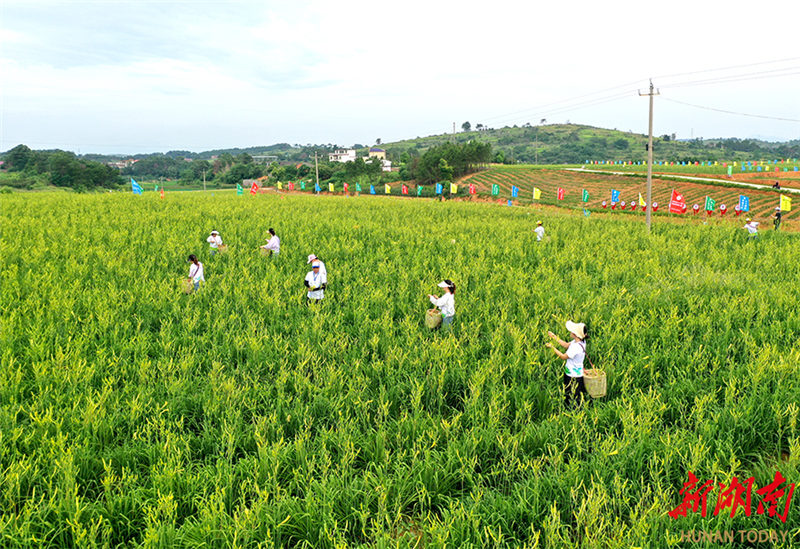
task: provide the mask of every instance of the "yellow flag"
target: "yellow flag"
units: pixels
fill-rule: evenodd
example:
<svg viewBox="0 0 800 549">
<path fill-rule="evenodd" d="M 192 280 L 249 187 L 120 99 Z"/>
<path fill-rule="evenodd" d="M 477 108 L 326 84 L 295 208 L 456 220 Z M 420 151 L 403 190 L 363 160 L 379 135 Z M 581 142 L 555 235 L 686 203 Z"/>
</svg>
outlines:
<svg viewBox="0 0 800 549">
<path fill-rule="evenodd" d="M 385 194 L 391 194 L 391 186 L 387 184 L 385 184 Z"/>
<path fill-rule="evenodd" d="M 716 167 L 718 165 L 718 161 L 715 161 L 714 164 Z"/>
<path fill-rule="evenodd" d="M 457 194 L 458 188 L 458 187 L 456 184 L 452 183 L 450 185 L 450 193 L 453 194 Z"/>
<path fill-rule="evenodd" d="M 641 192 L 639 194 L 639 205 L 644 206 L 646 206 L 646 203 L 643 198 Z"/>
<path fill-rule="evenodd" d="M 780 197 L 780 206 L 781 212 L 784 212 L 791 211 L 792 206 L 791 205 L 792 201 L 790 197 L 782 195 Z"/>
<path fill-rule="evenodd" d="M 533 192 L 533 199 L 536 200 L 540 199 L 541 197 L 541 189 L 534 187 Z"/>
<path fill-rule="evenodd" d="M 328 189 L 329 187 L 329 192 L 334 192 L 335 190 L 334 184 L 332 183 L 330 183 Z"/>
<path fill-rule="evenodd" d="M 278 190 L 282 190 L 282 182 L 278 181 L 277 184 L 277 186 Z"/>
</svg>

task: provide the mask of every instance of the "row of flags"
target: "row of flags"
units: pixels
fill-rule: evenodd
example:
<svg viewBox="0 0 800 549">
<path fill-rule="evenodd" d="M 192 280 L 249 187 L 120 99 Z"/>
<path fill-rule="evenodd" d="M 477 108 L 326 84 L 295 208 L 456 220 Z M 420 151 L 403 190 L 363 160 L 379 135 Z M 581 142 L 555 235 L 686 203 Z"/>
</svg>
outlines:
<svg viewBox="0 0 800 549">
<path fill-rule="evenodd" d="M 687 205 L 683 196 L 679 191 L 673 189 L 669 207 L 669 213 L 684 214 L 687 210 Z M 611 209 L 615 210 L 618 204 L 623 211 L 629 205 L 624 201 L 620 201 L 621 194 L 619 190 L 611 189 Z M 740 194 L 738 203 L 734 208 L 736 215 L 750 210 L 750 202 L 749 197 Z M 792 207 L 791 197 L 784 195 L 779 196 L 779 207 L 782 212 L 791 211 Z M 706 195 L 704 209 L 709 215 L 716 210 L 716 200 Z M 144 189 L 131 177 L 132 192 L 136 195 L 142 195 Z M 541 200 L 542 190 L 534 186 L 532 194 L 534 200 Z M 567 191 L 563 188 L 557 187 L 556 198 L 563 201 Z M 255 195 L 260 189 L 258 181 L 254 180 L 251 185 L 250 194 Z M 646 212 L 647 203 L 639 192 L 638 205 Z M 582 202 L 588 202 L 590 197 L 588 189 L 582 189 Z M 434 190 L 437 195 L 442 195 L 444 189 L 442 183 L 437 183 Z M 492 184 L 491 195 L 498 196 L 500 189 L 499 184 Z M 516 199 L 519 195 L 519 188 L 512 184 L 511 197 Z M 450 194 L 458 194 L 458 184 L 450 183 Z M 401 192 L 404 196 L 409 194 L 409 185 L 401 184 Z M 476 186 L 470 182 L 468 189 L 469 194 L 476 195 Z M 719 211 L 722 216 L 726 213 L 728 207 L 724 204 L 720 204 Z M 237 195 L 243 195 L 245 189 L 237 182 Z M 421 196 L 425 187 L 417 184 L 416 195 Z M 384 194 L 391 194 L 391 188 L 390 184 L 384 184 Z M 336 192 L 335 184 L 328 183 L 328 192 Z M 699 204 L 694 204 L 692 209 L 695 214 L 700 210 Z M 343 183 L 343 190 L 346 194 L 349 190 L 349 183 Z M 652 211 L 658 211 L 658 202 L 652 202 Z M 375 185 L 370 185 L 370 194 L 376 195 Z M 293 182 L 289 182 L 287 187 L 291 192 L 295 187 Z M 356 192 L 362 192 L 362 186 L 356 182 Z M 637 206 L 636 201 L 631 201 L 630 206 L 633 211 Z M 321 186 L 317 183 L 314 189 L 317 193 L 321 192 Z M 601 205 L 604 209 L 608 207 L 608 203 L 604 200 Z M 305 190 L 305 182 L 300 181 L 301 190 Z M 164 199 L 164 188 L 160 192 L 160 197 Z M 278 188 L 282 190 L 282 183 L 278 182 Z M 154 190 L 159 191 L 157 183 Z"/>
<path fill-rule="evenodd" d="M 654 161 L 652 165 L 667 166 L 720 166 L 727 167 L 731 166 L 736 167 L 739 165 L 739 161 L 728 162 L 710 161 Z M 770 165 L 789 164 L 794 164 L 794 171 L 799 171 L 797 165 L 799 159 L 793 159 L 771 160 L 741 161 L 741 167 L 756 167 L 761 166 L 762 168 Z M 647 161 L 605 160 L 586 160 L 585 164 L 594 165 L 647 165 Z"/>
</svg>

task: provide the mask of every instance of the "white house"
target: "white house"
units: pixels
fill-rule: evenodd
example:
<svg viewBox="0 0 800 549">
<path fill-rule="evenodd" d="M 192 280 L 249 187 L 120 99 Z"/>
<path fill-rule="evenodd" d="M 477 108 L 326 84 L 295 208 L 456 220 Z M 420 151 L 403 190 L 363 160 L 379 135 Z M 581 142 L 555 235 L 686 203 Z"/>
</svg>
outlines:
<svg viewBox="0 0 800 549">
<path fill-rule="evenodd" d="M 332 153 L 329 153 L 329 161 L 334 162 L 341 162 L 343 163 L 357 160 L 356 159 L 356 149 L 343 149 L 341 150 L 336 150 Z"/>
</svg>

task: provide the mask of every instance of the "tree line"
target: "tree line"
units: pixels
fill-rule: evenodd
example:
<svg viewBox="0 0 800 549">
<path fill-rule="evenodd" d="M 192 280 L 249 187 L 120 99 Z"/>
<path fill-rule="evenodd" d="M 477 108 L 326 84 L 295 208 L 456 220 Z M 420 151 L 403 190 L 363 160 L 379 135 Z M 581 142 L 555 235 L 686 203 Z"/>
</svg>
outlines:
<svg viewBox="0 0 800 549">
<path fill-rule="evenodd" d="M 71 188 L 78 191 L 85 191 L 103 188 L 116 188 L 124 182 L 118 170 L 102 163 L 77 157 L 74 153 L 60 150 L 46 151 L 35 151 L 25 145 L 21 144 L 6 152 L 3 158 L 5 170 L 20 177 L 15 178 L 24 186 L 29 187 L 33 181 L 43 181 L 54 186 Z"/>
</svg>

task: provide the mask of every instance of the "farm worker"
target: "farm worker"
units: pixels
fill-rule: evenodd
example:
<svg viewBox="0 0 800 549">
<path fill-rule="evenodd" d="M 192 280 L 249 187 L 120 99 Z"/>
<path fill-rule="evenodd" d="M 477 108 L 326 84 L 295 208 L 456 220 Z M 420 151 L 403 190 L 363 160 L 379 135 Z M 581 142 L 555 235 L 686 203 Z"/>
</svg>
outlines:
<svg viewBox="0 0 800 549">
<path fill-rule="evenodd" d="M 758 228 L 759 222 L 753 221 L 749 218 L 746 218 L 746 223 L 744 227 L 749 233 L 749 238 L 756 238 L 758 235 Z"/>
<path fill-rule="evenodd" d="M 320 265 L 320 273 L 325 275 L 326 276 L 327 276 L 327 272 L 326 267 L 324 262 L 314 254 L 312 254 L 308 256 L 307 263 L 308 264 L 312 263 L 314 261 L 318 261 Z"/>
<path fill-rule="evenodd" d="M 307 303 L 320 303 L 324 296 L 324 291 L 327 285 L 327 280 L 326 273 L 321 273 L 321 262 L 315 259 L 312 264 L 312 269 L 306 276 L 304 282 L 305 285 L 309 290 L 307 294 Z"/>
<path fill-rule="evenodd" d="M 443 288 L 445 292 L 440 299 L 438 296 L 429 294 L 428 296 L 431 303 L 441 311 L 442 317 L 442 326 L 449 330 L 451 329 L 453 319 L 455 314 L 454 297 L 456 286 L 451 280 L 446 279 L 438 284 L 438 287 Z"/>
<path fill-rule="evenodd" d="M 210 244 L 210 249 L 211 257 L 217 253 L 219 247 L 223 245 L 223 242 L 217 230 L 213 230 L 210 234 L 206 241 Z"/>
<path fill-rule="evenodd" d="M 780 181 L 775 181 L 774 185 L 773 186 L 774 189 L 780 189 Z"/>
<path fill-rule="evenodd" d="M 779 229 L 781 222 L 782 215 L 780 207 L 776 207 L 775 210 L 774 214 L 772 216 L 773 220 L 774 228 L 776 231 Z"/>
<path fill-rule="evenodd" d="M 205 282 L 204 273 L 204 269 L 203 264 L 199 262 L 195 254 L 191 254 L 188 259 L 190 263 L 191 262 L 188 279 L 190 283 L 193 283 L 194 289 L 195 291 L 199 290 L 201 281 Z"/>
<path fill-rule="evenodd" d="M 268 232 L 271 236 L 268 240 L 267 244 L 260 248 L 270 251 L 270 255 L 275 255 L 279 254 L 280 250 L 280 240 L 277 236 L 273 228 L 269 228 Z"/>
<path fill-rule="evenodd" d="M 542 221 L 537 221 L 537 227 L 533 230 L 536 235 L 537 242 L 542 240 L 545 234 L 545 230 L 543 226 Z"/>
<path fill-rule="evenodd" d="M 565 398 L 565 405 L 569 408 L 580 402 L 586 393 L 584 381 L 584 369 L 583 364 L 586 353 L 586 347 L 587 329 L 585 324 L 566 321 L 566 327 L 573 339 L 568 343 L 560 339 L 552 332 L 548 331 L 548 336 L 567 351 L 562 353 L 550 342 L 546 342 L 546 347 L 551 348 L 558 357 L 565 361 L 565 372 L 563 378 Z"/>
</svg>

